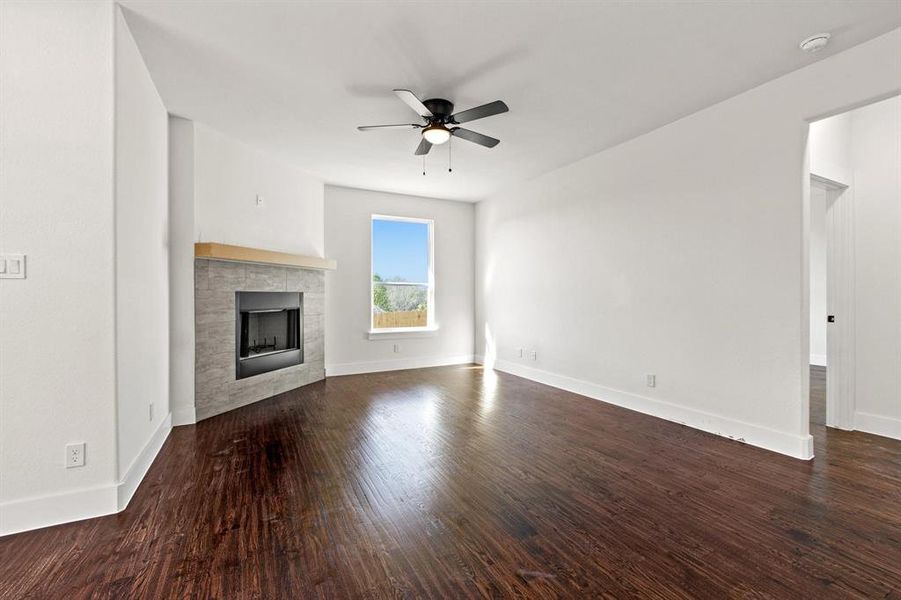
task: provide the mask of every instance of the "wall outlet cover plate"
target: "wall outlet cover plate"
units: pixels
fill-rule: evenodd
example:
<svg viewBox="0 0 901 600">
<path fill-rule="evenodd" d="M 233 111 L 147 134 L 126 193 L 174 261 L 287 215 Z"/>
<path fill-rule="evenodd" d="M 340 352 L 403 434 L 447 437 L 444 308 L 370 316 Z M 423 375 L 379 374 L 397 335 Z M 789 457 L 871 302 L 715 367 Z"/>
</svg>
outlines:
<svg viewBox="0 0 901 600">
<path fill-rule="evenodd" d="M 66 445 L 66 468 L 80 467 L 85 465 L 85 443 L 74 443 Z"/>
</svg>

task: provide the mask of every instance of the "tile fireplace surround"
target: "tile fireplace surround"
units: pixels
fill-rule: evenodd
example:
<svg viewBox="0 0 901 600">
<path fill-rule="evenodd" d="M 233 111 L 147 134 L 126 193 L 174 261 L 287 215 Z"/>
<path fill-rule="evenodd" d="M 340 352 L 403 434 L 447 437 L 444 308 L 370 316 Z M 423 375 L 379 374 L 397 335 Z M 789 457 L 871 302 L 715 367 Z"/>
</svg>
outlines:
<svg viewBox="0 0 901 600">
<path fill-rule="evenodd" d="M 319 380 L 324 379 L 324 272 L 314 269 L 195 258 L 195 408 L 198 421 Z M 235 291 L 286 291 L 303 293 L 303 349 L 304 363 L 240 380 L 236 380 L 235 359 Z"/>
</svg>

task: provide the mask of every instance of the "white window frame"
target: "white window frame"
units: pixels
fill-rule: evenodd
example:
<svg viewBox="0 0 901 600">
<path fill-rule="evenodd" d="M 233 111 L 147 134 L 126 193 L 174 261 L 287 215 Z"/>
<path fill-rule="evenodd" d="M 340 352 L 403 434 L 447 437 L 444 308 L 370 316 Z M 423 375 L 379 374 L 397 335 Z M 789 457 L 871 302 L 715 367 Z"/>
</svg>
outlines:
<svg viewBox="0 0 901 600">
<path fill-rule="evenodd" d="M 435 223 L 433 219 L 408 217 L 380 214 L 371 214 L 369 230 L 370 238 L 370 259 L 369 280 L 370 280 L 368 301 L 369 311 L 369 339 L 383 339 L 393 337 L 418 337 L 434 335 L 438 328 L 436 317 L 435 294 L 434 257 L 434 233 Z M 373 300 L 374 287 L 373 276 L 374 268 L 373 225 L 375 220 L 382 220 L 402 222 L 419 223 L 428 225 L 428 262 L 427 325 L 423 327 L 375 328 L 374 323 Z"/>
</svg>

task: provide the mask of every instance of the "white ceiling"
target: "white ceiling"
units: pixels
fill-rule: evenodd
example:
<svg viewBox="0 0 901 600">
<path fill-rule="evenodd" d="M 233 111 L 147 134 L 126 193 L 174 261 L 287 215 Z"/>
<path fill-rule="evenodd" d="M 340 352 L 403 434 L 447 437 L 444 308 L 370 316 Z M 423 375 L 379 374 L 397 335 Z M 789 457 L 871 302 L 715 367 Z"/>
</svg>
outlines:
<svg viewBox="0 0 901 600">
<path fill-rule="evenodd" d="M 507 182 L 530 178 L 636 136 L 798 68 L 901 26 L 901 1 L 850 1 L 562 2 L 209 2 L 124 0 L 128 21 L 169 112 L 196 120 L 280 156 L 333 184 L 452 199 L 477 200 Z M 416 115 L 390 91 L 408 87 L 422 98 L 445 97 L 461 110 L 501 98 L 511 112 L 465 125 L 503 141 L 492 150 L 458 140 L 453 145 L 453 174 L 447 174 L 447 145 L 433 148 L 422 177 L 422 160 L 412 154 L 420 138 L 413 129 L 358 133 L 356 125 L 419 122 Z M 833 33 L 828 49 L 809 56 L 796 48 L 802 38 L 822 30 Z"/>
</svg>

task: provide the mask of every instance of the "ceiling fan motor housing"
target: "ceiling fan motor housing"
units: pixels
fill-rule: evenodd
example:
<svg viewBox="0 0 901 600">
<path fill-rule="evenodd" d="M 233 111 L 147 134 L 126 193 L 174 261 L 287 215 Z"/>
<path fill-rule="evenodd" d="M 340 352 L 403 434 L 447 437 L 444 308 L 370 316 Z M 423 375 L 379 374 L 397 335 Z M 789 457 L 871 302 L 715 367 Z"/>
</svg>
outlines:
<svg viewBox="0 0 901 600">
<path fill-rule="evenodd" d="M 444 123 L 449 122 L 449 118 L 453 113 L 454 104 L 446 99 L 436 98 L 432 99 L 423 100 L 423 104 L 435 117 L 434 122 Z"/>
</svg>

